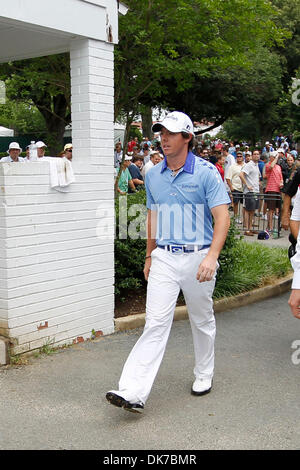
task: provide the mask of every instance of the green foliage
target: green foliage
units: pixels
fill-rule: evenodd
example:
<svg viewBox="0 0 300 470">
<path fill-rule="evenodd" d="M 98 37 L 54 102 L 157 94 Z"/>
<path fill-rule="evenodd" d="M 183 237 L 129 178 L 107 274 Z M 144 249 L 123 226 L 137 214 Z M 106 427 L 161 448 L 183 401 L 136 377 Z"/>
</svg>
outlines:
<svg viewBox="0 0 300 470">
<path fill-rule="evenodd" d="M 253 145 L 260 139 L 260 133 L 259 124 L 255 116 L 251 112 L 247 112 L 226 121 L 223 125 L 223 129 L 225 133 L 225 138 L 234 141 L 241 141 L 245 140 Z"/>
<path fill-rule="evenodd" d="M 46 127 L 44 118 L 38 110 L 33 103 L 19 102 L 10 100 L 6 100 L 6 104 L 0 105 L 0 125 L 14 130 L 14 135 L 17 136 L 21 134 L 27 134 L 31 133 L 39 135 L 46 131 Z"/>
<path fill-rule="evenodd" d="M 54 154 L 61 150 L 65 128 L 71 121 L 70 61 L 69 54 L 67 53 L 13 62 L 5 64 L 0 64 L 0 79 L 5 82 L 7 96 L 10 101 L 30 105 L 34 104 L 44 118 L 44 125 L 48 131 L 47 140 L 48 145 Z M 32 133 L 31 128 L 26 131 Z"/>
<path fill-rule="evenodd" d="M 193 116 L 196 121 L 204 117 L 213 117 L 220 120 L 222 109 L 228 110 L 231 106 L 230 92 L 239 76 L 240 69 L 251 70 L 258 48 L 264 47 L 268 48 L 275 44 L 281 44 L 284 36 L 282 29 L 275 26 L 276 11 L 269 2 L 262 0 L 232 0 L 228 3 L 217 0 L 138 0 L 128 0 L 129 12 L 120 19 L 120 40 L 115 52 L 115 117 L 119 115 L 122 109 L 126 113 L 137 114 L 139 103 L 151 106 L 160 105 L 184 110 Z M 193 91 L 198 84 L 198 91 L 204 88 L 200 98 Z M 228 78 L 229 74 L 231 87 L 228 92 Z M 219 77 L 225 75 L 222 82 Z M 218 89 L 217 84 L 223 84 Z M 236 103 L 236 93 L 233 98 Z"/>
<path fill-rule="evenodd" d="M 291 270 L 291 265 L 287 253 L 287 249 L 283 248 L 264 246 L 258 243 L 248 243 L 242 240 L 236 240 L 230 251 L 230 263 L 227 263 L 227 268 L 218 276 L 214 296 L 215 299 L 236 295 L 263 286 L 268 281 L 282 277 L 288 274 Z"/>
<path fill-rule="evenodd" d="M 232 256 L 233 250 L 237 247 L 238 241 L 237 235 L 238 237 L 239 232 L 236 227 L 234 222 L 232 218 L 231 222 L 226 240 L 222 250 L 219 257 L 219 262 L 220 266 L 218 270 L 217 279 L 217 283 L 220 278 L 225 277 L 228 272 L 231 272 L 232 268 L 232 261 L 233 263 Z"/>
<path fill-rule="evenodd" d="M 143 273 L 146 245 L 145 233 L 146 215 L 146 195 L 144 190 L 127 196 L 120 196 L 116 198 L 115 206 L 116 220 L 115 258 L 115 289 L 116 295 L 122 298 L 128 289 L 138 289 L 146 284 Z M 123 222 L 124 212 L 120 215 L 120 200 L 121 204 L 125 201 L 127 202 L 128 214 L 130 214 L 130 209 L 133 205 L 137 204 L 144 208 L 144 212 L 141 216 L 141 224 L 140 229 L 142 237 L 137 239 L 132 238 L 128 236 L 124 239 L 120 239 L 120 232 L 127 234 L 131 224 L 137 215 L 127 215 L 127 221 Z"/>
<path fill-rule="evenodd" d="M 138 137 L 139 142 L 141 142 L 143 137 L 141 132 L 140 131 L 137 127 L 132 126 L 130 129 L 129 138 L 129 140 L 134 139 L 136 137 Z"/>
</svg>

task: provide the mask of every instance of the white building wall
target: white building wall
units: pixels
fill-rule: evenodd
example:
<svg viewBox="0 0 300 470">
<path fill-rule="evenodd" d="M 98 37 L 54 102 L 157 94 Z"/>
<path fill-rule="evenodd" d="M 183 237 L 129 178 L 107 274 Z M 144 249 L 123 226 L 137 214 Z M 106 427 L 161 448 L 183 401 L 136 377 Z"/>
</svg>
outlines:
<svg viewBox="0 0 300 470">
<path fill-rule="evenodd" d="M 4 178 L 0 170 L 0 266 L 1 270 L 0 275 L 0 335 L 8 336 L 8 315 L 7 302 L 5 294 L 7 291 L 7 281 L 5 269 L 6 265 L 6 227 L 5 210 L 3 202 L 2 204 L 3 199 L 4 187 Z"/>
<path fill-rule="evenodd" d="M 113 45 L 87 39 L 73 42 L 71 53 L 73 143 L 74 149 L 73 166 L 76 182 L 71 184 L 69 192 L 63 193 L 50 188 L 49 162 L 7 163 L 0 164 L 0 283 L 0 328 L 9 327 L 9 335 L 15 343 L 11 353 L 16 354 L 29 351 L 50 343 L 56 346 L 84 340 L 91 337 L 93 330 L 104 335 L 114 332 L 114 179 L 113 156 L 114 136 L 113 113 Z"/>
<path fill-rule="evenodd" d="M 110 201 L 113 197 L 112 185 L 104 184 L 105 178 L 110 179 L 109 170 L 96 166 L 74 164 L 76 179 L 68 193 L 61 193 L 49 187 L 49 164 L 45 162 L 20 164 L 6 163 L 0 164 L 0 177 L 4 183 L 5 193 L 0 196 L 1 211 L 5 213 L 6 227 L 1 229 L 5 235 L 5 246 L 0 250 L 6 262 L 0 266 L 1 287 L 0 292 L 0 319 L 8 319 L 9 334 L 16 344 L 13 350 L 14 354 L 32 350 L 50 342 L 54 345 L 65 344 L 91 338 L 92 329 L 104 335 L 113 332 L 114 299 L 113 292 L 114 267 L 113 262 L 113 242 L 108 240 L 100 240 L 97 236 L 97 226 L 100 221 L 98 216 L 102 201 Z"/>
</svg>

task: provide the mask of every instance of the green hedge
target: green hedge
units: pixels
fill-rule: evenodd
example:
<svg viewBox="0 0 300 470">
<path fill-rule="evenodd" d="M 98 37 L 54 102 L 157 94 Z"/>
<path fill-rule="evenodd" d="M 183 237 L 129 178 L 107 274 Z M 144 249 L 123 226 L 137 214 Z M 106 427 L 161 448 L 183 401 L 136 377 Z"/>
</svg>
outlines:
<svg viewBox="0 0 300 470">
<path fill-rule="evenodd" d="M 119 239 L 120 232 L 130 229 L 130 225 L 134 220 L 136 216 L 128 216 L 127 224 L 125 228 L 123 223 L 119 221 L 119 205 L 121 198 L 126 200 L 128 211 L 133 204 L 141 204 L 145 209 L 145 213 L 143 219 L 145 225 L 146 221 L 146 196 L 145 191 L 139 191 L 139 192 L 125 196 L 118 196 L 115 203 L 116 221 L 115 257 L 115 291 L 116 295 L 122 297 L 126 296 L 127 289 L 137 289 L 146 285 L 144 278 L 143 271 L 145 258 L 146 242 L 145 238 L 133 239 L 130 236 L 125 239 Z"/>
</svg>

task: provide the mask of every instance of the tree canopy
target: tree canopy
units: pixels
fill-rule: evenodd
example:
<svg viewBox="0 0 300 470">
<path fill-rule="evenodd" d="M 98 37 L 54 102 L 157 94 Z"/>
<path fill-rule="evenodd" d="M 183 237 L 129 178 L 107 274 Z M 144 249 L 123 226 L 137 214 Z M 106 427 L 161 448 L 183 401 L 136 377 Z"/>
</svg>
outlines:
<svg viewBox="0 0 300 470">
<path fill-rule="evenodd" d="M 70 63 L 69 54 L 61 54 L 14 62 L 0 65 L 0 77 L 6 84 L 7 96 L 9 100 L 18 103 L 22 103 L 27 107 L 33 104 L 43 117 L 48 133 L 48 145 L 53 152 L 57 152 L 61 149 L 65 127 L 71 122 L 70 85 Z M 4 119 L 0 109 L 0 122 Z"/>
<path fill-rule="evenodd" d="M 129 12 L 120 21 L 120 41 L 116 51 L 115 98 L 115 112 L 116 118 L 121 112 L 137 114 L 140 102 L 150 106 L 162 106 L 175 109 L 175 103 L 182 109 L 190 113 L 194 119 L 213 119 L 219 122 L 235 112 L 241 90 L 240 83 L 235 87 L 237 77 L 247 71 L 251 73 L 258 49 L 283 45 L 284 33 L 282 28 L 276 26 L 274 19 L 278 13 L 267 0 L 233 0 L 226 2 L 199 0 L 171 0 L 167 2 L 160 0 L 128 0 Z"/>
<path fill-rule="evenodd" d="M 126 0 L 129 9 L 128 14 L 119 18 L 119 43 L 115 48 L 115 119 L 126 118 L 128 132 L 131 124 L 138 114 L 148 115 L 151 108 L 179 109 L 188 113 L 196 121 L 205 119 L 216 126 L 232 118 L 245 114 L 251 115 L 260 134 L 269 138 L 274 129 L 283 124 L 295 129 L 300 110 L 292 101 L 292 78 L 300 76 L 300 0 L 230 0 L 221 2 L 217 0 Z M 71 122 L 70 103 L 70 63 L 69 54 L 57 55 L 0 65 L 0 79 L 5 80 L 9 100 L 34 106 L 42 115 L 48 131 L 48 144 L 56 151 L 60 149 L 65 126 Z M 0 108 L 0 124 L 4 122 L 4 115 Z"/>
</svg>

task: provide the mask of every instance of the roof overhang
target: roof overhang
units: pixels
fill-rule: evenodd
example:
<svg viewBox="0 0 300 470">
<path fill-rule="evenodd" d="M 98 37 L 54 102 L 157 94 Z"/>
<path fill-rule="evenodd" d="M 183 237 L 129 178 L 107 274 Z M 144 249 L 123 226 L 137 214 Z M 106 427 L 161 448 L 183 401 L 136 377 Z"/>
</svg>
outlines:
<svg viewBox="0 0 300 470">
<path fill-rule="evenodd" d="M 0 62 L 5 62 L 65 52 L 69 51 L 72 40 L 78 38 L 88 38 L 118 44 L 118 14 L 126 14 L 128 7 L 117 0 L 6 0 L 1 0 L 0 5 Z"/>
</svg>

